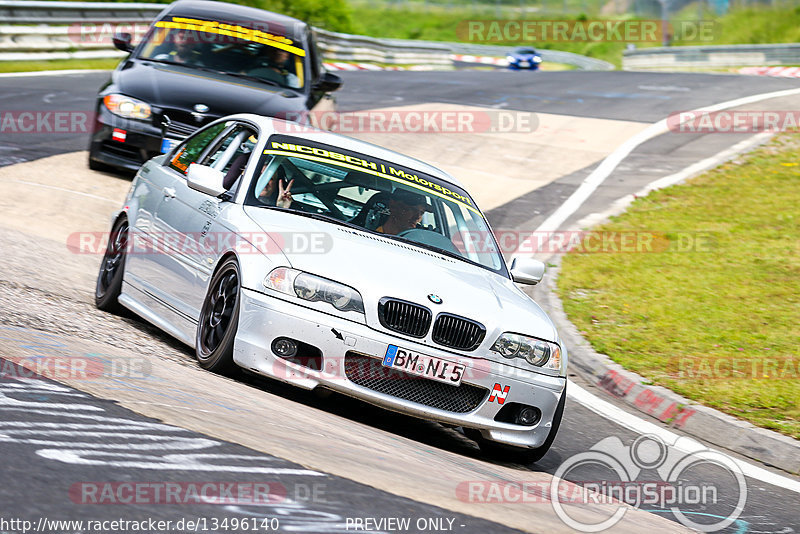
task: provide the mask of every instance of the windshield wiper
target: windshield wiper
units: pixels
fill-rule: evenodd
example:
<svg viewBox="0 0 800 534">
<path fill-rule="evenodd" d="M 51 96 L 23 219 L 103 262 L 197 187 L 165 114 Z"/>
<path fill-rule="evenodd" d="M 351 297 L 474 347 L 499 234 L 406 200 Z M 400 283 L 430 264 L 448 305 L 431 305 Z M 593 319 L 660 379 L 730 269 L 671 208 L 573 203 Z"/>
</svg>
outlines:
<svg viewBox="0 0 800 534">
<path fill-rule="evenodd" d="M 464 256 L 457 252 L 453 252 L 449 250 L 401 237 L 396 235 L 386 234 L 379 234 L 386 237 L 404 242 L 422 248 L 433 251 L 452 258 L 461 260 L 480 267 L 492 270 L 490 267 Z"/>
<path fill-rule="evenodd" d="M 140 58 L 140 59 L 157 63 L 171 65 L 181 66 L 198 70 L 240 78 L 246 79 L 257 82 L 278 87 L 283 87 L 282 85 L 274 81 L 257 77 L 242 73 L 229 72 L 196 64 L 186 63 L 181 63 L 173 61 L 150 58 Z"/>
<path fill-rule="evenodd" d="M 340 225 L 360 230 L 364 230 L 364 228 L 356 224 L 327 215 L 317 213 L 307 212 L 291 209 L 293 208 L 276 208 L 280 210 L 290 212 L 294 214 Z"/>
<path fill-rule="evenodd" d="M 138 59 L 145 61 L 162 64 L 170 65 L 181 66 L 189 68 L 198 68 L 196 65 L 184 63 L 163 59 L 147 58 L 139 56 Z"/>
<path fill-rule="evenodd" d="M 254 76 L 242 73 L 236 73 L 224 71 L 216 71 L 216 72 L 234 77 L 241 78 L 253 81 L 270 85 L 278 87 L 283 87 L 282 85 L 272 80 L 261 78 Z"/>
</svg>

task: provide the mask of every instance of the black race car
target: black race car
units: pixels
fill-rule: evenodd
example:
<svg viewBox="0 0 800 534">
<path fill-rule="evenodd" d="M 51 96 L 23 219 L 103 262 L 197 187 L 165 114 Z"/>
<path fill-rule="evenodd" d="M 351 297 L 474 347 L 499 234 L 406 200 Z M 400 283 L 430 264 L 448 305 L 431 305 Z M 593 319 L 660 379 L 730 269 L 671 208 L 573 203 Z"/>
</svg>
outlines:
<svg viewBox="0 0 800 534">
<path fill-rule="evenodd" d="M 248 112 L 308 123 L 309 111 L 332 110 L 334 101 L 330 94 L 341 86 L 341 78 L 324 70 L 311 27 L 299 20 L 254 8 L 227 3 L 199 0 L 179 0 L 161 12 L 138 45 L 132 45 L 130 34 L 119 33 L 114 36 L 115 47 L 132 53 L 117 68 L 98 94 L 94 129 L 89 148 L 89 166 L 94 169 L 112 168 L 135 170 L 149 159 L 166 151 L 198 128 L 220 117 L 235 113 Z"/>
</svg>

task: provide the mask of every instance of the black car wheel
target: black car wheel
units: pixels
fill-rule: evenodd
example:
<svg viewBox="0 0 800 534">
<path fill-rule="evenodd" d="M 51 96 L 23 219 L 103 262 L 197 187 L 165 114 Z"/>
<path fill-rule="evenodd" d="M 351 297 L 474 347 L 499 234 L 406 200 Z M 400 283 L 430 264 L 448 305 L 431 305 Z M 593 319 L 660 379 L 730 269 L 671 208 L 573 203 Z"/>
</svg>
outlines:
<svg viewBox="0 0 800 534">
<path fill-rule="evenodd" d="M 117 300 L 121 292 L 128 240 L 129 227 L 127 219 L 123 217 L 113 226 L 104 256 L 102 260 L 96 284 L 95 297 L 96 307 L 102 310 L 112 312 L 121 312 L 121 307 Z"/>
<path fill-rule="evenodd" d="M 238 263 L 233 257 L 223 263 L 212 278 L 201 312 L 196 335 L 196 356 L 201 367 L 208 370 L 222 374 L 231 374 L 238 368 L 233 361 L 233 345 L 238 323 L 240 300 L 240 273 Z"/>
</svg>

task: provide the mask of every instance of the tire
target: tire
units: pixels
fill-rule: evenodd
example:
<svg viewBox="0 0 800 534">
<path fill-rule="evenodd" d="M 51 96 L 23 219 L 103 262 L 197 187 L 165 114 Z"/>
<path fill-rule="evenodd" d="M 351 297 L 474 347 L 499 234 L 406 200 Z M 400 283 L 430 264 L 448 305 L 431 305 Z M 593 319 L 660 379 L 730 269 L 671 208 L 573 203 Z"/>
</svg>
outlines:
<svg viewBox="0 0 800 534">
<path fill-rule="evenodd" d="M 482 452 L 489 457 L 496 460 L 507 461 L 528 465 L 540 461 L 550 449 L 559 429 L 563 416 L 566 398 L 566 384 L 553 417 L 553 422 L 550 432 L 542 445 L 536 448 L 523 448 L 500 444 L 484 438 L 478 433 L 470 432 L 469 437 L 476 440 Z"/>
<path fill-rule="evenodd" d="M 109 167 L 105 165 L 105 164 L 89 158 L 88 163 L 88 165 L 91 170 L 100 171 L 107 171 Z"/>
<path fill-rule="evenodd" d="M 96 284 L 95 297 L 95 306 L 103 311 L 119 313 L 124 310 L 117 300 L 121 293 L 129 231 L 128 219 L 124 217 L 116 222 L 112 228 L 106 250 L 100 266 Z"/>
<path fill-rule="evenodd" d="M 241 280 L 238 262 L 233 258 L 229 258 L 220 267 L 212 278 L 201 311 L 197 329 L 195 348 L 196 356 L 200 366 L 205 369 L 219 374 L 228 375 L 236 374 L 238 367 L 233 360 L 233 348 L 238 322 L 241 294 Z"/>
<path fill-rule="evenodd" d="M 92 157 L 93 151 L 92 153 L 91 148 L 88 159 L 88 167 L 92 170 L 96 171 L 109 172 L 113 172 L 115 168 Z"/>
</svg>

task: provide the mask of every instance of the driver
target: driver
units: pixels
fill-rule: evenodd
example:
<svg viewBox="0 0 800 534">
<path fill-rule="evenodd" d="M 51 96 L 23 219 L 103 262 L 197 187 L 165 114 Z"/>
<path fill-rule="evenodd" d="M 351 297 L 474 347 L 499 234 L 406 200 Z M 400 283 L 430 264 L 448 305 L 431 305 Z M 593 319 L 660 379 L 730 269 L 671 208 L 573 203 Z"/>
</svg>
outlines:
<svg viewBox="0 0 800 534">
<path fill-rule="evenodd" d="M 378 232 L 395 235 L 410 229 L 416 228 L 425 213 L 432 210 L 424 195 L 415 193 L 411 191 L 403 189 L 396 189 L 388 203 L 389 214 L 385 222 L 375 230 Z"/>
<path fill-rule="evenodd" d="M 190 32 L 185 30 L 178 30 L 172 34 L 172 50 L 168 52 L 156 55 L 153 59 L 158 60 L 186 64 L 193 64 L 202 65 L 200 43 L 197 42 L 197 38 L 190 34 Z"/>
</svg>

